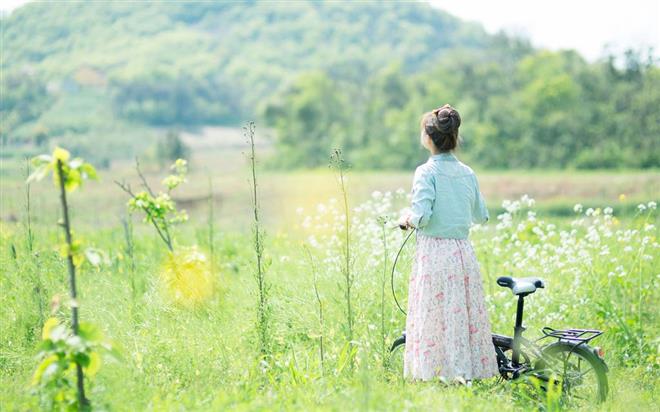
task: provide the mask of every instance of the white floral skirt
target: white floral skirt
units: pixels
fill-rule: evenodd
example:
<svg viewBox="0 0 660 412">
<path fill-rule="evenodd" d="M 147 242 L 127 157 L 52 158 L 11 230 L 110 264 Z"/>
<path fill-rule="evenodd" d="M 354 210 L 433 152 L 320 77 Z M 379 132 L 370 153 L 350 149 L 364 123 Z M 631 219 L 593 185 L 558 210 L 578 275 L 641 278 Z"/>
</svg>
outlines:
<svg viewBox="0 0 660 412">
<path fill-rule="evenodd" d="M 418 234 L 416 252 L 409 287 L 404 364 L 404 376 L 416 380 L 429 380 L 441 377 L 448 380 L 459 378 L 470 379 L 491 377 L 498 374 L 496 356 L 491 336 L 491 328 L 484 300 L 483 286 L 478 263 L 470 240 L 434 238 Z"/>
</svg>

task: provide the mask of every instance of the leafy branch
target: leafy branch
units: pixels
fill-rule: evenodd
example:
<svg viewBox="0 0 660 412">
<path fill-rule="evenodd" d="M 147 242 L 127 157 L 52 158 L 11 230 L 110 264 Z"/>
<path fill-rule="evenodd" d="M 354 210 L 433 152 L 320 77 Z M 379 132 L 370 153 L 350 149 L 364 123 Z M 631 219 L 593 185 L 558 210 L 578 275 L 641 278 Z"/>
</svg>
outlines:
<svg viewBox="0 0 660 412">
<path fill-rule="evenodd" d="M 165 193 L 162 191 L 157 194 L 151 188 L 141 170 L 139 160 L 136 158 L 136 170 L 139 177 L 145 190 L 138 192 L 134 192 L 129 183 L 116 181 L 117 186 L 130 196 L 127 206 L 132 211 L 139 210 L 145 213 L 145 222 L 150 222 L 154 227 L 158 235 L 166 245 L 170 252 L 174 250 L 172 237 L 170 229 L 173 224 L 187 221 L 188 217 L 185 211 L 178 211 L 174 202 L 170 196 L 170 192 L 186 181 L 187 167 L 187 162 L 182 159 L 178 159 L 171 167 L 174 173 L 163 179 L 162 184 L 166 189 Z"/>
</svg>

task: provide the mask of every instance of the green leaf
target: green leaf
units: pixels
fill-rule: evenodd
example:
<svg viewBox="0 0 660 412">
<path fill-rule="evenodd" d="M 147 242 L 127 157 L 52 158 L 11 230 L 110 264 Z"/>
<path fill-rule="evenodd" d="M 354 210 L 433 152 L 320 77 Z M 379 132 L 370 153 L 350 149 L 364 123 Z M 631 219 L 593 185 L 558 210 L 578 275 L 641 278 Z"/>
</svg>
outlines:
<svg viewBox="0 0 660 412">
<path fill-rule="evenodd" d="M 71 192 L 77 189 L 82 183 L 82 179 L 81 175 L 79 171 L 75 169 L 66 168 L 64 171 L 65 185 L 65 191 Z"/>
<path fill-rule="evenodd" d="M 89 376 L 93 376 L 97 373 L 101 366 L 101 358 L 99 354 L 95 352 L 91 352 L 89 355 L 89 362 L 87 366 L 86 367 L 86 371 L 88 375 Z"/>
<path fill-rule="evenodd" d="M 57 366 L 58 357 L 54 353 L 44 359 L 38 366 L 33 376 L 32 381 L 32 385 L 36 385 L 40 383 L 43 376 L 47 368 L 51 367 L 52 364 L 56 369 L 58 365 Z M 51 375 L 53 371 L 49 371 L 48 375 Z"/>
<path fill-rule="evenodd" d="M 42 340 L 46 340 L 50 339 L 51 333 L 52 331 L 59 323 L 57 319 L 53 317 L 50 317 L 44 324 L 42 331 Z"/>
<path fill-rule="evenodd" d="M 62 161 L 63 164 L 66 164 L 69 160 L 70 156 L 70 152 L 66 150 L 59 147 L 56 147 L 53 152 L 52 156 L 53 162 L 57 162 L 58 160 Z"/>
<path fill-rule="evenodd" d="M 97 180 L 98 178 L 96 170 L 91 164 L 87 163 L 83 163 L 80 167 L 81 175 L 82 173 L 83 178 L 93 180 Z"/>
<path fill-rule="evenodd" d="M 78 333 L 81 338 L 88 342 L 93 343 L 100 343 L 103 339 L 103 334 L 100 329 L 96 326 L 90 323 L 86 322 L 81 322 L 79 326 L 79 331 Z"/>
<path fill-rule="evenodd" d="M 27 184 L 37 181 L 41 180 L 46 176 L 52 168 L 52 164 L 51 163 L 48 163 L 38 166 L 36 170 L 30 174 L 26 181 Z"/>
<path fill-rule="evenodd" d="M 85 352 L 78 352 L 74 354 L 73 359 L 76 362 L 85 368 L 89 366 L 91 362 L 91 359 L 89 354 Z"/>
</svg>

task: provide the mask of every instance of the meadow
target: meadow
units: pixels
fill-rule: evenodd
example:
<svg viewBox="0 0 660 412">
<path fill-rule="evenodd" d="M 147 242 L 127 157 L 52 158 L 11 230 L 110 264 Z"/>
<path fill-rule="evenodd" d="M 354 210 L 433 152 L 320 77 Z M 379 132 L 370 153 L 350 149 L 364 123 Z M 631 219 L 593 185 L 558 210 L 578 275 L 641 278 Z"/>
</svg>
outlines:
<svg viewBox="0 0 660 412">
<path fill-rule="evenodd" d="M 283 173 L 258 169 L 262 243 L 266 330 L 260 333 L 260 298 L 256 265 L 249 171 L 239 150 L 195 151 L 187 179 L 173 195 L 179 209 L 187 209 L 190 219 L 173 229 L 177 249 L 203 254 L 206 266 L 168 283 L 168 251 L 153 230 L 135 211 L 127 221 L 126 196 L 113 182 L 124 180 L 139 188 L 139 180 L 130 162 L 116 164 L 69 196 L 75 237 L 96 250 L 98 259 L 79 266 L 77 303 L 82 321 L 96 325 L 118 354 L 103 357 L 97 373 L 86 381 L 94 410 L 563 410 L 578 407 L 536 389 L 530 382 L 500 383 L 490 379 L 465 388 L 437 383 L 413 384 L 401 379 L 399 357 L 390 357 L 386 348 L 405 326 L 405 317 L 396 309 L 389 290 L 391 264 L 405 234 L 391 227 L 401 208 L 406 206 L 411 173 L 347 171 L 346 187 L 350 222 L 347 248 L 344 204 L 335 169 Z M 529 297 L 526 316 L 527 335 L 539 336 L 541 326 L 599 328 L 606 332 L 598 340 L 610 368 L 610 396 L 604 404 L 586 409 L 619 411 L 632 405 L 639 410 L 658 410 L 660 364 L 658 310 L 659 256 L 657 199 L 659 180 L 657 172 L 481 172 L 480 183 L 491 208 L 491 223 L 473 230 L 472 237 L 482 268 L 494 332 L 512 334 L 515 301 L 509 290 L 498 287 L 494 280 L 501 275 L 543 277 L 548 287 Z M 44 324 L 53 316 L 66 325 L 70 315 L 66 266 L 56 247 L 60 240 L 58 194 L 50 179 L 30 184 L 30 204 L 28 208 L 23 161 L 3 160 L 2 185 L 0 382 L 2 410 L 35 410 L 50 406 L 42 391 L 31 383 Z M 407 245 L 395 274 L 395 290 L 404 303 L 413 246 Z M 145 162 L 145 178 L 156 188 L 168 172 Z M 202 280 L 212 293 L 186 294 Z M 346 280 L 351 284 L 351 315 L 347 315 Z"/>
</svg>

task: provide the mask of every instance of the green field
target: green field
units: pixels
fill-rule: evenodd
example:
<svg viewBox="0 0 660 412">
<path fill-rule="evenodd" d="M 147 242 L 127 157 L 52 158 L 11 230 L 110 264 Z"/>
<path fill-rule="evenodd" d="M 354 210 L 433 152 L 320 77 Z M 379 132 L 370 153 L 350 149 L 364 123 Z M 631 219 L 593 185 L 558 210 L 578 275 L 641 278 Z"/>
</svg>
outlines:
<svg viewBox="0 0 660 412">
<path fill-rule="evenodd" d="M 523 33 L 487 30 L 478 22 L 464 21 L 424 1 L 155 1 L 30 2 L 0 17 L 0 411 L 77 410 L 75 368 L 83 372 L 92 409 L 115 411 L 333 410 L 452 411 L 660 410 L 660 251 L 657 204 L 660 199 L 660 68 L 653 49 L 608 47 L 592 62 L 575 50 L 537 48 Z M 390 288 L 405 302 L 414 241 L 404 247 L 390 286 L 390 270 L 406 234 L 391 226 L 408 203 L 414 169 L 427 155 L 419 144 L 421 115 L 448 102 L 461 113 L 458 157 L 475 168 L 491 217 L 489 224 L 475 227 L 471 236 L 480 263 L 494 332 L 512 334 L 516 298 L 495 282 L 502 275 L 543 277 L 548 286 L 526 299 L 527 338 L 538 337 L 543 326 L 595 328 L 605 331 L 593 344 L 604 348 L 611 388 L 605 403 L 594 406 L 561 396 L 561 389 L 541 390 L 533 379 L 502 383 L 492 379 L 465 386 L 404 381 L 401 354 L 390 355 L 387 348 L 401 333 L 406 320 L 396 307 Z M 25 184 L 33 168 L 27 159 L 60 146 L 95 165 L 100 179 L 67 194 L 69 214 L 65 214 L 57 184 L 71 184 L 85 165 L 56 150 L 71 181 L 48 178 Z M 336 168 L 327 167 L 333 148 L 340 148 L 351 166 L 339 180 Z M 248 152 L 256 146 L 258 187 L 253 190 Z M 183 182 L 183 160 L 173 172 L 166 165 L 178 158 L 186 159 L 187 179 Z M 64 241 L 65 215 L 70 217 L 74 240 Z M 71 278 L 76 267 L 78 298 L 70 298 Z M 245 142 L 253 123 L 257 125 L 256 141 Z M 82 323 L 78 334 L 72 312 L 78 310 Z M 600 17 L 596 5 L 585 21 Z M 159 219 L 143 219 L 145 209 Z"/>
<path fill-rule="evenodd" d="M 394 217 L 405 204 L 410 172 L 348 172 L 348 185 L 352 219 L 350 248 L 352 254 L 355 366 L 351 369 L 347 347 L 344 293 L 340 259 L 342 255 L 341 195 L 333 171 L 287 172 L 262 171 L 259 182 L 261 211 L 265 220 L 270 349 L 267 357 L 260 359 L 256 329 L 257 299 L 248 171 L 237 152 L 196 152 L 188 182 L 175 194 L 179 207 L 188 209 L 190 221 L 176 228 L 177 247 L 196 246 L 213 261 L 204 280 L 214 283 L 214 293 L 203 299 L 173 299 L 162 275 L 168 252 L 149 226 L 134 215 L 134 258 L 130 258 L 121 221 L 127 198 L 112 182 L 124 178 L 138 187 L 131 164 L 119 164 L 100 172 L 101 182 L 90 182 L 70 196 L 75 237 L 103 252 L 98 269 L 84 262 L 79 273 L 79 303 L 82 320 L 96 324 L 120 351 L 120 359 L 105 358 L 98 373 L 88 383 L 88 394 L 95 408 L 114 410 L 311 410 L 468 410 L 571 409 L 583 407 L 537 390 L 528 382 L 497 384 L 493 379 L 469 387 L 405 383 L 400 374 L 400 358 L 389 358 L 385 347 L 402 331 L 406 319 L 397 311 L 389 293 L 389 269 L 403 234 L 378 224 L 378 216 Z M 515 302 L 509 291 L 499 288 L 494 280 L 502 274 L 543 277 L 549 285 L 528 299 L 527 325 L 529 337 L 538 336 L 540 326 L 601 328 L 606 333 L 598 339 L 610 368 L 610 397 L 597 410 L 619 411 L 633 404 L 638 410 L 657 410 L 659 404 L 658 301 L 658 215 L 650 201 L 657 200 L 658 174 L 653 172 L 573 172 L 481 172 L 481 185 L 493 212 L 504 216 L 477 230 L 472 236 L 481 264 L 494 331 L 512 333 Z M 64 323 L 69 318 L 66 267 L 55 246 L 60 240 L 58 197 L 50 179 L 30 185 L 34 251 L 29 252 L 26 237 L 27 212 L 21 162 L 9 160 L 3 164 L 1 261 L 0 350 L 0 404 L 3 410 L 37 410 L 42 404 L 29 383 L 38 363 L 35 357 L 43 323 L 52 315 Z M 412 247 L 406 248 L 395 285 L 404 300 Z M 146 163 L 146 178 L 155 186 L 165 173 Z M 213 179 L 213 236 L 209 224 L 208 177 Z M 315 272 L 325 317 L 321 325 L 313 287 Z M 525 198 L 502 210 L 502 199 L 516 200 L 525 192 L 537 199 L 534 205 Z M 186 289 L 199 273 L 188 273 L 173 287 Z M 321 365 L 318 338 L 324 338 L 324 361 Z M 585 204 L 581 213 L 572 210 L 575 203 Z M 314 265 L 304 252 L 303 243 L 310 249 Z"/>
</svg>

